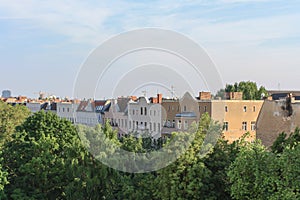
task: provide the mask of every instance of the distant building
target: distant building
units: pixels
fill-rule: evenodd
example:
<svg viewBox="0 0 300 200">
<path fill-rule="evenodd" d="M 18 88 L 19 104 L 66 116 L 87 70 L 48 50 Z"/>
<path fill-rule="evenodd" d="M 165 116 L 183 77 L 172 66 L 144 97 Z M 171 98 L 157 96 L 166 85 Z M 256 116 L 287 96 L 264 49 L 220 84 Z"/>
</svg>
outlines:
<svg viewBox="0 0 300 200">
<path fill-rule="evenodd" d="M 300 101 L 297 100 L 290 94 L 285 96 L 285 98 L 281 98 L 276 100 L 266 100 L 263 105 L 257 121 L 257 139 L 260 139 L 265 146 L 270 147 L 279 135 L 280 133 L 284 132 L 289 135 L 290 133 L 294 131 L 296 127 L 300 127 Z"/>
<path fill-rule="evenodd" d="M 126 134 L 128 134 L 128 102 L 133 98 L 129 97 L 120 97 L 118 98 L 109 100 L 107 104 L 108 107 L 105 109 L 104 114 L 104 123 L 108 121 L 113 128 L 113 129 L 118 131 L 119 137 L 123 136 Z"/>
<path fill-rule="evenodd" d="M 227 100 L 212 100 L 210 94 L 206 92 L 200 92 L 198 97 L 194 98 L 187 92 L 180 100 L 176 99 L 163 99 L 162 106 L 166 112 L 166 116 L 163 116 L 164 121 L 163 122 L 164 127 L 163 131 L 163 135 L 167 135 L 174 131 L 183 130 L 187 130 L 192 123 L 194 122 L 198 123 L 202 114 L 208 113 L 212 120 L 217 121 L 223 125 L 223 134 L 226 140 L 231 142 L 240 138 L 248 131 L 250 135 L 249 141 L 256 139 L 256 122 L 261 108 L 264 101 L 262 100 L 242 100 L 242 93 L 228 93 L 226 97 Z"/>
<path fill-rule="evenodd" d="M 41 110 L 41 104 L 42 106 L 41 102 L 28 102 L 27 104 L 26 102 L 26 107 L 33 113 L 37 112 Z"/>
<path fill-rule="evenodd" d="M 11 96 L 11 91 L 9 90 L 3 90 L 2 93 L 2 98 L 10 98 Z"/>
<path fill-rule="evenodd" d="M 162 101 L 162 94 L 158 94 L 157 98 L 153 98 L 151 99 L 155 101 L 151 101 L 145 97 L 141 97 L 136 101 L 131 100 L 128 104 L 128 131 L 131 132 L 136 132 L 140 134 L 147 133 L 151 135 L 152 137 L 156 139 L 161 137 L 161 131 L 163 126 L 162 117 L 163 113 L 162 106 L 160 105 Z"/>
<path fill-rule="evenodd" d="M 76 117 L 75 113 L 78 107 L 79 103 L 67 102 L 60 102 L 58 103 L 57 104 L 57 114 L 60 118 L 64 118 L 67 119 L 73 123 L 75 123 L 76 122 L 75 115 Z"/>
<path fill-rule="evenodd" d="M 292 94 L 295 100 L 300 100 L 300 91 L 294 91 L 278 90 L 272 90 L 268 91 L 269 96 L 273 97 L 270 99 L 275 100 L 285 99 L 289 94 Z"/>
</svg>

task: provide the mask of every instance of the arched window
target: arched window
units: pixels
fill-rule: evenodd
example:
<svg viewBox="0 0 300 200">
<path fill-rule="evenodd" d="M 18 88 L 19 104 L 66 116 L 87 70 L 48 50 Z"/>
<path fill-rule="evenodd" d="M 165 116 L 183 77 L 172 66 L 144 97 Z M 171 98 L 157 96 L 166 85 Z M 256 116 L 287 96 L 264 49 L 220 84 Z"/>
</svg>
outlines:
<svg viewBox="0 0 300 200">
<path fill-rule="evenodd" d="M 141 107 L 141 115 L 143 115 L 143 107 Z"/>
<path fill-rule="evenodd" d="M 147 108 L 145 106 L 144 111 L 144 115 L 147 115 Z"/>
</svg>

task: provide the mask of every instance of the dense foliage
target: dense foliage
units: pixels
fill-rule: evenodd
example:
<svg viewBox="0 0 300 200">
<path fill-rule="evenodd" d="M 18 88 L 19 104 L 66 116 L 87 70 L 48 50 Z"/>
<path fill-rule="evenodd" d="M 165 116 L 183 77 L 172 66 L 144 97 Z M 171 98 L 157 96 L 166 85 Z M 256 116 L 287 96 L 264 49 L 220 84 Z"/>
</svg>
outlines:
<svg viewBox="0 0 300 200">
<path fill-rule="evenodd" d="M 242 81 L 242 82 L 231 84 L 226 84 L 226 85 L 225 89 L 221 89 L 217 92 L 216 97 L 219 97 L 224 98 L 225 96 L 225 92 L 243 92 L 243 99 L 246 100 L 259 100 L 263 98 L 263 97 L 267 97 L 268 94 L 266 89 L 262 86 L 258 88 L 257 84 L 255 82 L 247 81 Z"/>
<path fill-rule="evenodd" d="M 270 150 L 261 145 L 259 141 L 252 143 L 241 140 L 230 144 L 220 138 L 215 145 L 211 145 L 207 138 L 211 133 L 211 128 L 220 132 L 220 126 L 212 121 L 207 114 L 203 115 L 195 133 L 195 138 L 187 150 L 175 162 L 164 168 L 157 171 L 146 173 L 131 173 L 121 172 L 110 168 L 99 162 L 98 158 L 109 157 L 111 152 L 117 152 L 116 148 L 112 148 L 101 143 L 104 137 L 116 146 L 128 151 L 139 152 L 155 151 L 165 145 L 181 133 L 174 133 L 170 140 L 152 140 L 148 138 L 136 138 L 131 136 L 118 139 L 117 132 L 110 127 L 108 123 L 103 126 L 90 127 L 80 126 L 76 127 L 68 121 L 60 118 L 51 113 L 38 112 L 30 116 L 19 126 L 9 133 L 10 139 L 5 139 L 1 154 L 0 175 L 0 199 L 300 199 L 300 145 L 299 128 L 289 136 L 283 133 L 278 138 Z M 184 140 L 186 132 L 179 136 Z M 177 148 L 182 148 L 179 140 Z M 121 158 L 123 163 L 128 158 Z"/>
<path fill-rule="evenodd" d="M 11 136 L 17 126 L 22 124 L 29 115 L 30 111 L 24 106 L 19 105 L 13 106 L 10 105 L 5 103 L 0 100 L 0 145 L 2 145 L 5 141 L 9 141 L 11 138 Z"/>
</svg>

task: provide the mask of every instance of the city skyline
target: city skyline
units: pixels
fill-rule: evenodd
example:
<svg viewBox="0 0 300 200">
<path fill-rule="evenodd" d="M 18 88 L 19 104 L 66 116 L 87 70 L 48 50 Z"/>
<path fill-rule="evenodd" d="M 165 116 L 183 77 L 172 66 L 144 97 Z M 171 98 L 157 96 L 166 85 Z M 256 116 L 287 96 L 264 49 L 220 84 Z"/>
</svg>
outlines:
<svg viewBox="0 0 300 200">
<path fill-rule="evenodd" d="M 67 96 L 72 97 L 73 85 L 81 66 L 90 53 L 104 41 L 119 33 L 145 27 L 155 27 L 177 31 L 191 38 L 203 47 L 214 62 L 221 75 L 224 84 L 242 81 L 254 81 L 270 90 L 277 89 L 295 90 L 299 88 L 300 83 L 298 78 L 300 59 L 298 55 L 300 51 L 300 30 L 297 25 L 300 18 L 299 10 L 300 6 L 299 1 L 280 1 L 260 0 L 250 1 L 246 0 L 184 1 L 177 2 L 165 1 L 153 1 L 151 5 L 144 1 L 137 2 L 129 1 L 125 2 L 121 1 L 112 2 L 106 1 L 68 2 L 53 1 L 45 2 L 33 1 L 26 3 L 16 1 L 12 2 L 4 0 L 0 5 L 0 32 L 1 73 L 0 82 L 1 90 L 10 89 L 14 95 L 23 94 L 30 97 L 35 96 L 37 92 L 44 91 L 62 97 Z M 173 82 L 167 86 L 173 85 L 179 94 L 183 93 L 179 88 L 179 83 Z M 105 93 L 102 97 L 110 98 Z M 200 86 L 197 90 L 204 90 Z"/>
</svg>

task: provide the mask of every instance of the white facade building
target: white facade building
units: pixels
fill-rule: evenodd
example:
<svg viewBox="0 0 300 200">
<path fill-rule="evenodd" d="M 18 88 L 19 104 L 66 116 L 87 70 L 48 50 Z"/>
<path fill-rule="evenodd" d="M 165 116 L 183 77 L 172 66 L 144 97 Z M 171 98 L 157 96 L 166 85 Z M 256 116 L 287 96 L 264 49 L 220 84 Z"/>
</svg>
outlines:
<svg viewBox="0 0 300 200">
<path fill-rule="evenodd" d="M 87 125 L 90 126 L 94 126 L 98 124 L 98 118 L 94 108 L 93 101 L 89 100 L 85 100 L 87 101 L 81 101 L 77 108 L 75 115 L 76 117 L 75 122 L 81 124 Z"/>
<path fill-rule="evenodd" d="M 33 113 L 37 112 L 41 110 L 41 103 L 39 102 L 28 102 L 30 103 L 26 103 L 26 107 Z"/>
<path fill-rule="evenodd" d="M 75 113 L 77 109 L 79 104 L 70 102 L 59 102 L 61 103 L 57 103 L 57 114 L 60 118 L 64 118 L 74 123 L 76 122 L 76 115 Z"/>
<path fill-rule="evenodd" d="M 152 137 L 156 139 L 160 137 L 161 137 L 162 121 L 162 111 L 163 111 L 162 107 L 160 103 L 152 103 L 145 97 L 141 97 L 136 101 L 130 101 L 128 105 L 128 131 L 131 132 L 143 133 L 147 133 L 151 134 Z"/>
</svg>

